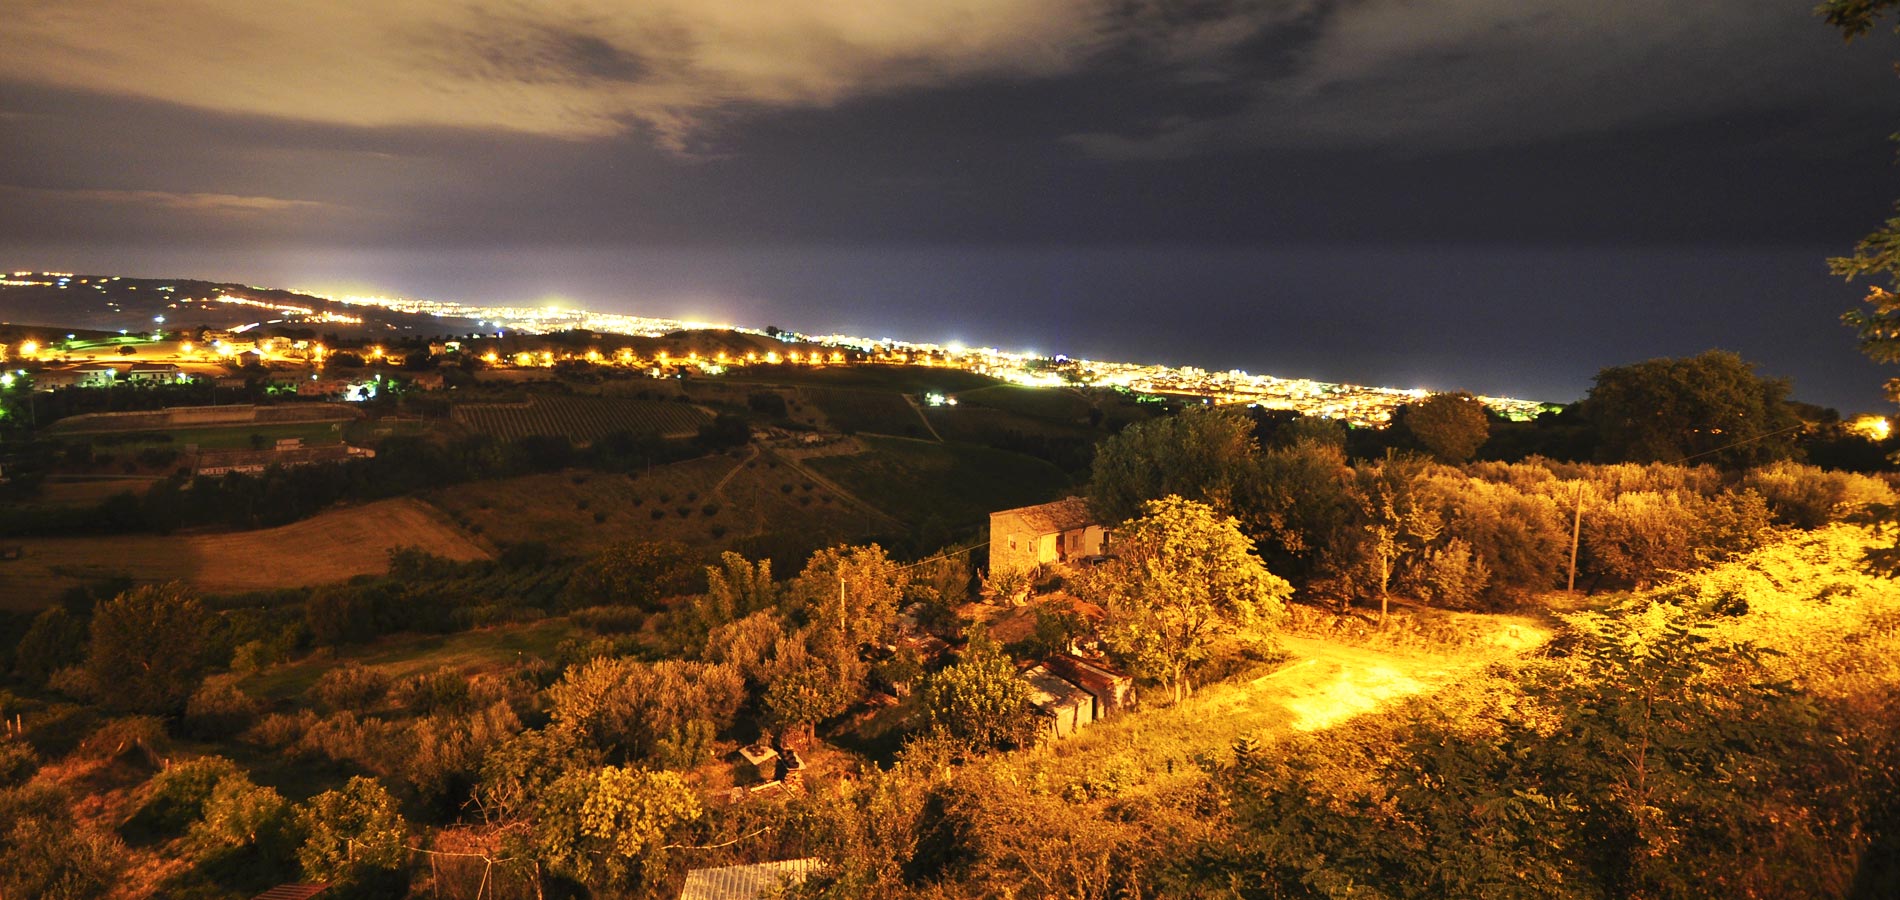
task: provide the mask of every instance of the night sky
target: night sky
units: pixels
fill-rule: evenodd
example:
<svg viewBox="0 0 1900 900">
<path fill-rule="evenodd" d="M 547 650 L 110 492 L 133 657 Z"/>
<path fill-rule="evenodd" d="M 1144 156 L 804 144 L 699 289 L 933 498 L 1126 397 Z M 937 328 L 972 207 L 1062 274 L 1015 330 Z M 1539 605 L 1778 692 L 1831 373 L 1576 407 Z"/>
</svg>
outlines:
<svg viewBox="0 0 1900 900">
<path fill-rule="evenodd" d="M 1851 412 L 1879 409 L 1883 370 L 1861 359 L 1837 317 L 1863 294 L 1824 270 L 1900 198 L 1889 133 L 1900 127 L 1896 42 L 1885 28 L 1850 47 L 1811 13 L 1812 0 L 1390 0 L 1230 3 L 1213 0 L 917 0 L 376 3 L 230 0 L 6 0 L 0 39 L 0 266 L 182 277 L 459 300 L 547 303 L 1120 359 L 1570 401 L 1602 366 L 1728 347 L 1795 383 L 1795 396 Z"/>
</svg>

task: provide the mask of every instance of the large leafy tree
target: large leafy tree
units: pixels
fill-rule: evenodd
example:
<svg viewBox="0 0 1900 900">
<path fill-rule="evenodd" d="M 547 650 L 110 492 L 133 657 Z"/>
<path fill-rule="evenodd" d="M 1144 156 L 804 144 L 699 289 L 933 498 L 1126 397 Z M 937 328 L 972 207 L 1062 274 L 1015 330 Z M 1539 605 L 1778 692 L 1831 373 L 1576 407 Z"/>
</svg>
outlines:
<svg viewBox="0 0 1900 900">
<path fill-rule="evenodd" d="M 1398 423 L 1419 446 L 1440 462 L 1452 465 L 1459 465 L 1471 459 L 1488 438 L 1490 431 L 1489 417 L 1482 402 L 1467 391 L 1437 394 L 1401 409 Z"/>
<path fill-rule="evenodd" d="M 655 610 L 665 598 L 692 592 L 697 571 L 696 561 L 690 549 L 677 542 L 622 541 L 608 546 L 577 569 L 567 588 L 568 601 L 574 605 L 602 604 L 629 605 Z"/>
<path fill-rule="evenodd" d="M 1250 420 L 1236 410 L 1192 406 L 1178 415 L 1134 424 L 1101 444 L 1093 461 L 1088 497 L 1095 512 L 1110 521 L 1120 521 L 1140 514 L 1144 502 L 1172 495 L 1212 505 L 1224 512 L 1231 512 L 1236 486 L 1260 452 Z"/>
<path fill-rule="evenodd" d="M 1216 637 L 1239 627 L 1280 619 L 1292 586 L 1265 568 L 1234 518 L 1220 514 L 1207 504 L 1172 496 L 1144 503 L 1142 516 L 1129 522 L 1120 532 L 1116 560 L 1089 573 L 1078 586 L 1083 595 L 1107 609 L 1102 635 L 1111 650 L 1139 674 L 1168 688 L 1177 701 L 1191 686 L 1189 678 L 1193 668 L 1208 658 Z"/>
<path fill-rule="evenodd" d="M 894 626 L 908 578 L 902 569 L 876 544 L 861 546 L 836 546 L 813 554 L 800 574 L 789 584 L 787 593 L 791 608 L 802 622 L 814 626 L 824 639 L 842 638 L 843 643 L 854 650 L 859 645 L 881 637 Z"/>
<path fill-rule="evenodd" d="M 399 812 L 394 799 L 377 779 L 358 776 L 351 778 L 341 790 L 326 791 L 311 798 L 298 809 L 298 822 L 306 836 L 297 854 L 306 876 L 313 880 L 353 883 L 369 880 L 381 883 L 388 873 L 399 871 L 406 863 L 408 854 L 406 846 L 407 824 Z"/>
<path fill-rule="evenodd" d="M 1694 461 L 1738 469 L 1790 456 L 1799 422 L 1787 405 L 1788 381 L 1757 376 L 1752 365 L 1733 352 L 1712 350 L 1690 358 L 1661 358 L 1602 370 L 1582 405 L 1585 417 L 1594 425 L 1599 437 L 1599 455 L 1609 461 L 1648 462 Z"/>
<path fill-rule="evenodd" d="M 598 887 L 622 886 L 662 873 L 667 834 L 700 818 L 703 811 L 697 794 L 678 774 L 620 767 L 566 773 L 549 786 L 538 804 L 532 839 L 536 850 L 552 872 Z"/>
<path fill-rule="evenodd" d="M 103 704 L 112 709 L 165 714 L 179 711 L 198 684 L 205 667 L 206 646 L 211 622 L 210 615 L 183 584 L 175 582 L 163 585 L 139 587 L 118 596 L 99 607 L 92 618 L 86 666 Z"/>
<path fill-rule="evenodd" d="M 959 662 L 934 673 L 924 684 L 921 705 L 928 724 L 971 746 L 983 749 L 1009 748 L 1029 743 L 1035 723 L 1029 705 L 1029 689 L 998 644 L 985 634 L 973 634 Z"/>
</svg>

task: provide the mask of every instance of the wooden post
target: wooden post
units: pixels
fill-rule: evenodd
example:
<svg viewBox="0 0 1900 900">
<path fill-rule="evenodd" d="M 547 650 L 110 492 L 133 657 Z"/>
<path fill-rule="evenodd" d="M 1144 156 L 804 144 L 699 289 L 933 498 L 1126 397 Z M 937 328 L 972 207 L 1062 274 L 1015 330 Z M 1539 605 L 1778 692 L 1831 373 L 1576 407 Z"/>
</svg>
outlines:
<svg viewBox="0 0 1900 900">
<path fill-rule="evenodd" d="M 1573 519 L 1573 537 L 1570 557 L 1569 574 L 1567 586 L 1567 592 L 1574 593 L 1575 580 L 1580 540 L 1581 508 L 1583 497 L 1583 484 L 1580 480 L 1577 484 L 1576 498 Z"/>
</svg>

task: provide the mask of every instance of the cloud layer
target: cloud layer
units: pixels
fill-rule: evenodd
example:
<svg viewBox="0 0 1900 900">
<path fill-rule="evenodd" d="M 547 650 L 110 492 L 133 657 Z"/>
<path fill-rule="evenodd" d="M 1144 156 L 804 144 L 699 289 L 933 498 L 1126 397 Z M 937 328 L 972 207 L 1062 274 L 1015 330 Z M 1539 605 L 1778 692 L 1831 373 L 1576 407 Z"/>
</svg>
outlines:
<svg viewBox="0 0 1900 900">
<path fill-rule="evenodd" d="M 390 3 L 337 0 L 30 0 L 9 13 L 8 52 L 0 57 L 0 77 L 62 88 L 138 96 L 223 112 L 355 126 L 432 126 L 509 130 L 569 138 L 597 137 L 644 125 L 663 142 L 683 146 L 708 120 L 734 108 L 824 106 L 852 96 L 937 84 L 971 76 L 1038 76 L 1068 71 L 1088 54 L 1099 11 L 1083 0 L 941 0 L 896 4 L 872 0 L 831 0 L 825 3 L 711 3 L 700 0 Z"/>
</svg>

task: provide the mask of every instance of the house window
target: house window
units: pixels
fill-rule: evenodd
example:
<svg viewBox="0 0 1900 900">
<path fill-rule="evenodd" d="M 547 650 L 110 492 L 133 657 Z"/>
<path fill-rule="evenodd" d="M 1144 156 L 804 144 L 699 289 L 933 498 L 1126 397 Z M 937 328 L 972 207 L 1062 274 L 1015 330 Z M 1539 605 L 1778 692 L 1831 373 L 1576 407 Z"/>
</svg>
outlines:
<svg viewBox="0 0 1900 900">
<path fill-rule="evenodd" d="M 1011 551 L 1018 549 L 1018 544 L 1017 537 L 1012 534 L 1009 538 L 1009 548 Z"/>
</svg>

